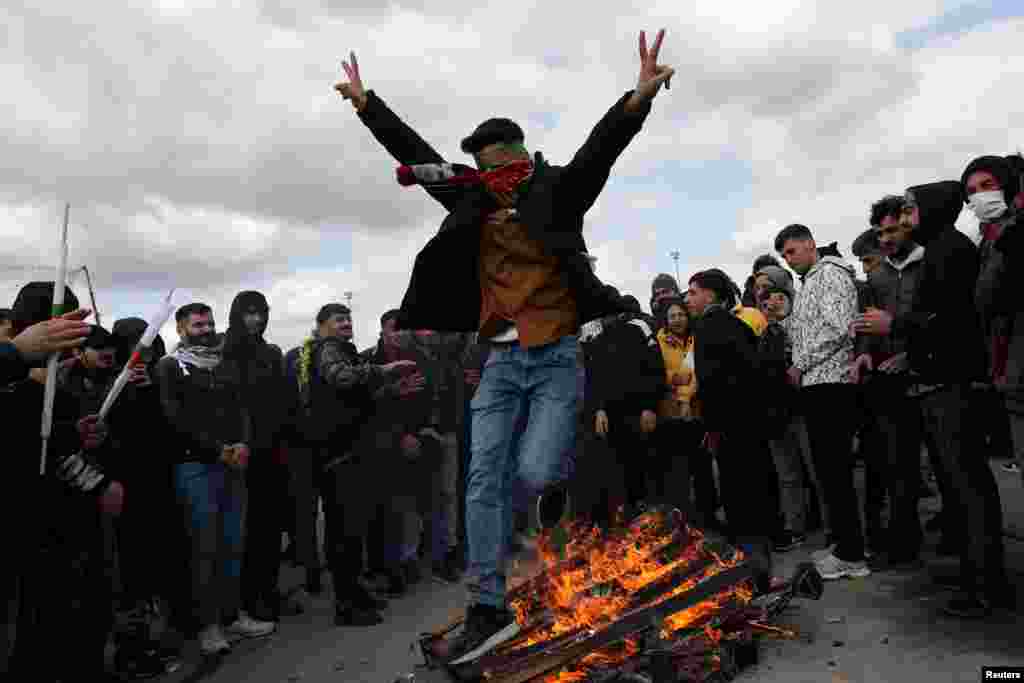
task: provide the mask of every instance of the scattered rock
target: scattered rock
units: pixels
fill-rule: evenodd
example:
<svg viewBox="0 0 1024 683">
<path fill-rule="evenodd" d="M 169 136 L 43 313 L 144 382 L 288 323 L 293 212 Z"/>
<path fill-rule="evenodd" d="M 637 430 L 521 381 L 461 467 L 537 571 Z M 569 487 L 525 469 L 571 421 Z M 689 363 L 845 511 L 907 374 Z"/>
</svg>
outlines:
<svg viewBox="0 0 1024 683">
<path fill-rule="evenodd" d="M 832 643 L 833 648 L 834 647 L 842 647 L 845 645 L 844 641 L 836 640 L 835 639 Z"/>
<path fill-rule="evenodd" d="M 340 671 L 344 669 L 345 667 L 345 663 L 343 660 L 339 660 L 334 663 L 334 671 Z"/>
<path fill-rule="evenodd" d="M 831 668 L 836 668 L 834 667 L 838 666 L 837 662 L 834 660 L 829 660 L 827 665 Z"/>
<path fill-rule="evenodd" d="M 287 679 L 288 683 L 296 683 L 304 678 L 302 673 L 294 673 L 289 675 Z"/>
<path fill-rule="evenodd" d="M 884 645 L 885 645 L 889 644 L 889 636 L 885 636 L 881 639 L 880 643 Z"/>
<path fill-rule="evenodd" d="M 370 660 L 368 659 L 361 659 L 360 662 L 361 665 L 368 665 L 370 662 Z"/>
<path fill-rule="evenodd" d="M 827 623 L 832 624 L 845 623 L 845 617 L 839 616 L 835 616 L 833 617 L 828 617 L 826 620 Z"/>
</svg>

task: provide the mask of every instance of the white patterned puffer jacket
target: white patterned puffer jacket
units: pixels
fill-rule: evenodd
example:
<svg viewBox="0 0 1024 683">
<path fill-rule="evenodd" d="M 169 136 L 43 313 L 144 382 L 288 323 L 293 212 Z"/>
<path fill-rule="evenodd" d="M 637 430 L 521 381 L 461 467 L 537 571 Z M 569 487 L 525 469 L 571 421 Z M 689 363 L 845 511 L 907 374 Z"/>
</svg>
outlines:
<svg viewBox="0 0 1024 683">
<path fill-rule="evenodd" d="M 849 332 L 850 326 L 858 312 L 858 301 L 854 268 L 841 259 L 826 255 L 807 274 L 794 303 L 792 313 L 784 322 L 793 344 L 793 365 L 803 371 L 802 386 L 830 383 L 848 383 L 852 381 L 849 371 L 853 357 L 854 341 Z"/>
</svg>

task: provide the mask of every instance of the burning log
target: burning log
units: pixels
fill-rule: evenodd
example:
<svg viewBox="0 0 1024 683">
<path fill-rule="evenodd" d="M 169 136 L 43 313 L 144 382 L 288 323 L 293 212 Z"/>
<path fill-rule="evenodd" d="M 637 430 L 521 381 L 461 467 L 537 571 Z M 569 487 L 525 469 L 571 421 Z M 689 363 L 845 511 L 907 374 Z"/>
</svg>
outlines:
<svg viewBox="0 0 1024 683">
<path fill-rule="evenodd" d="M 494 683 L 524 683 L 566 665 L 631 636 L 635 636 L 660 626 L 667 617 L 692 607 L 751 578 L 753 574 L 752 569 L 741 565 L 724 571 L 703 581 L 696 587 L 652 606 L 631 612 L 604 629 L 572 644 L 554 649 L 548 648 L 531 656 L 513 659 L 502 664 L 495 662 L 486 669 L 488 679 Z M 455 674 L 461 679 L 466 680 L 478 677 L 484 672 L 478 662 L 469 662 L 455 668 Z"/>
</svg>

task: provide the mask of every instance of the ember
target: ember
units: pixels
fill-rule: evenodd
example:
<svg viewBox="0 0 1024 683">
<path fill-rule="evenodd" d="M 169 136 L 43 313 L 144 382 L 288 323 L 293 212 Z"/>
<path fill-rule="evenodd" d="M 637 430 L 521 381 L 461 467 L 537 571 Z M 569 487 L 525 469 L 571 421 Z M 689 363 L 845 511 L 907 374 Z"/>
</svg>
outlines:
<svg viewBox="0 0 1024 683">
<path fill-rule="evenodd" d="M 498 644 L 449 664 L 450 671 L 463 680 L 483 678 L 492 683 L 565 683 L 611 681 L 636 671 L 657 682 L 704 681 L 710 676 L 734 674 L 740 650 L 753 648 L 755 637 L 796 637 L 794 632 L 766 624 L 796 595 L 818 599 L 821 593 L 820 579 L 811 567 L 803 565 L 793 580 L 755 601 L 751 571 L 740 551 L 685 524 L 677 511 L 656 508 L 606 532 L 576 522 L 561 530 L 568 533 L 568 542 L 558 548 L 549 533 L 538 542 L 543 565 L 539 574 L 511 590 L 507 603 L 517 619 Z M 433 634 L 420 643 L 429 660 L 430 644 L 444 635 Z"/>
</svg>

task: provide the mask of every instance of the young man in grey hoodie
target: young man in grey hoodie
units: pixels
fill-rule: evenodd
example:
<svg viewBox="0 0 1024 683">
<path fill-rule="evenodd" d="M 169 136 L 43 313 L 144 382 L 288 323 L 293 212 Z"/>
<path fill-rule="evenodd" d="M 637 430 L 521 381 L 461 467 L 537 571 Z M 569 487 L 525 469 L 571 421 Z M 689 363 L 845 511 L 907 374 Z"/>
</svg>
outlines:
<svg viewBox="0 0 1024 683">
<path fill-rule="evenodd" d="M 790 382 L 799 387 L 815 469 L 824 489 L 835 545 L 815 558 L 819 573 L 827 580 L 871 575 L 864 558 L 864 543 L 852 475 L 853 437 L 860 420 L 857 392 L 850 373 L 854 344 L 850 329 L 859 308 L 853 268 L 839 257 L 820 255 L 811 231 L 804 225 L 792 224 L 783 229 L 775 239 L 775 249 L 801 278 L 803 285 L 797 295 L 792 313 L 784 322 L 793 342 L 792 366 L 788 373 Z"/>
</svg>

